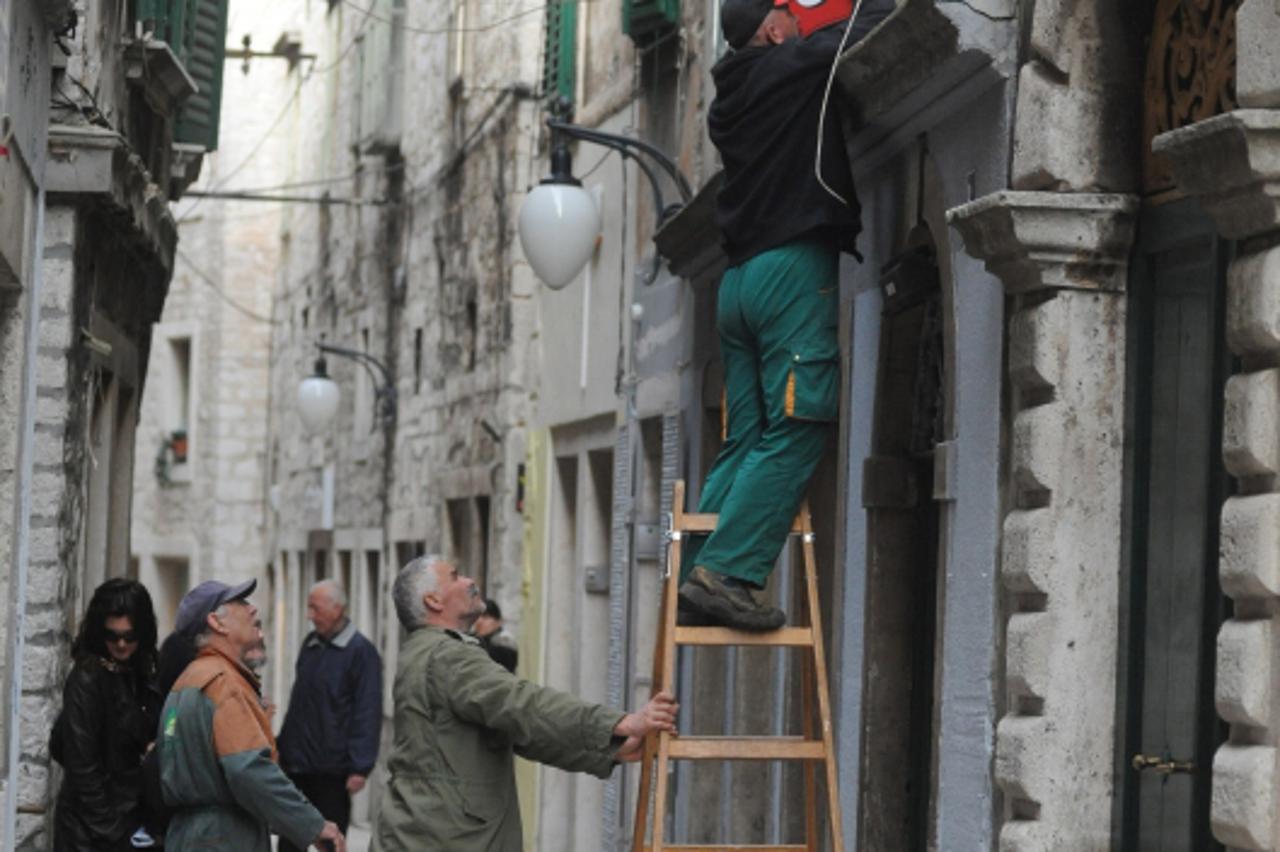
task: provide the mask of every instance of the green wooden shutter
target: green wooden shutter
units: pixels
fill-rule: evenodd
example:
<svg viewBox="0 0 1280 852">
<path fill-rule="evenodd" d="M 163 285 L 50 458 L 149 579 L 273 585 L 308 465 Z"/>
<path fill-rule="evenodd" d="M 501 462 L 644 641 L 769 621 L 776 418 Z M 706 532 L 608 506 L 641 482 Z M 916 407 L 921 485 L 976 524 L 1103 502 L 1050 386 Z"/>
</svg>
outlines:
<svg viewBox="0 0 1280 852">
<path fill-rule="evenodd" d="M 173 0 L 174 6 L 187 3 L 187 17 L 184 22 L 181 46 L 171 44 L 200 90 L 181 107 L 174 132 L 174 142 L 202 145 L 209 152 L 217 149 L 220 119 L 221 93 L 225 55 L 225 45 L 229 0 Z"/>
<path fill-rule="evenodd" d="M 542 89 L 545 98 L 563 98 L 571 102 L 575 96 L 577 9 L 577 0 L 550 0 L 547 6 L 547 20 Z"/>
<path fill-rule="evenodd" d="M 650 43 L 678 26 L 680 14 L 679 0 L 623 0 L 623 32 L 638 44 Z"/>
</svg>

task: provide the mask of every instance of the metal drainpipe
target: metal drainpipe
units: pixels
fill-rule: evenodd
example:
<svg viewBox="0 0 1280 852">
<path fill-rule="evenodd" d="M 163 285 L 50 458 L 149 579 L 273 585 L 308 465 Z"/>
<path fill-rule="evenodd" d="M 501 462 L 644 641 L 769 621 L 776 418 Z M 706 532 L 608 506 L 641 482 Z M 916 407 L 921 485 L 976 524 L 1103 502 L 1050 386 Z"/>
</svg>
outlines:
<svg viewBox="0 0 1280 852">
<path fill-rule="evenodd" d="M 13 602 L 8 660 L 9 686 L 6 711 L 7 741 L 6 756 L 8 760 L 2 849 L 16 850 L 16 825 L 20 752 L 20 714 L 22 691 L 22 661 L 25 645 L 26 588 L 29 571 L 29 530 L 31 511 L 31 486 L 33 473 L 38 341 L 42 294 L 46 190 L 42 186 L 37 197 L 35 234 L 24 341 L 18 464 L 16 479 L 17 509 L 15 516 L 14 568 L 10 576 Z"/>
</svg>

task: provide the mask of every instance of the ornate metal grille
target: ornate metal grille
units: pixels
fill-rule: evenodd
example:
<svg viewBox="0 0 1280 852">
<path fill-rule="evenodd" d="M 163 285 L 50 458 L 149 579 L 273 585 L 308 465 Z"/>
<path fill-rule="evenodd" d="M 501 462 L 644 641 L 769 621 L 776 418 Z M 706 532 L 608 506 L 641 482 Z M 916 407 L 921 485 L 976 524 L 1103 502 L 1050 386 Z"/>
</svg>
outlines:
<svg viewBox="0 0 1280 852">
<path fill-rule="evenodd" d="M 1236 66 L 1236 11 L 1240 0 L 1158 0 L 1150 39 L 1145 86 L 1144 149 L 1144 193 L 1152 196 L 1174 189 L 1175 185 L 1168 162 L 1150 150 L 1153 137 L 1236 108 L 1235 74 Z"/>
</svg>

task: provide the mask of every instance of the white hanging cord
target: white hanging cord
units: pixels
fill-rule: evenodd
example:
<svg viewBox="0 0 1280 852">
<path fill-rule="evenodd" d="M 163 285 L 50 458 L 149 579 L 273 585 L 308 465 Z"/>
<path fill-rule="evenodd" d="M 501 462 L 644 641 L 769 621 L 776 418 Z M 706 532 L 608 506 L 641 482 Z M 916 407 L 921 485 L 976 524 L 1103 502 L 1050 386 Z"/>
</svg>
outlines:
<svg viewBox="0 0 1280 852">
<path fill-rule="evenodd" d="M 850 201 L 846 199 L 826 183 L 822 175 L 822 159 L 825 121 L 829 103 L 829 98 L 838 66 L 854 24 L 864 0 L 856 0 L 853 10 L 849 18 L 838 49 L 834 57 L 824 92 L 820 111 L 814 171 L 818 182 L 828 194 L 847 206 L 852 206 Z"/>
</svg>

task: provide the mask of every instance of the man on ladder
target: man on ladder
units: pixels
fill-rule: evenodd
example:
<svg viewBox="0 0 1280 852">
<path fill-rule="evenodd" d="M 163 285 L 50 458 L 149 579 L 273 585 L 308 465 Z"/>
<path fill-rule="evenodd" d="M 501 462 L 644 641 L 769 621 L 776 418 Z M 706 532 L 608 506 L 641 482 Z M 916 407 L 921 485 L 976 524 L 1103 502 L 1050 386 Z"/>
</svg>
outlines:
<svg viewBox="0 0 1280 852">
<path fill-rule="evenodd" d="M 702 488 L 698 512 L 720 515 L 717 527 L 706 539 L 693 538 L 683 563 L 693 567 L 680 579 L 679 602 L 685 621 L 756 631 L 777 630 L 787 619 L 781 610 L 758 602 L 751 590 L 764 588 L 837 417 L 839 389 L 838 306 L 838 254 L 853 251 L 860 220 L 839 117 L 828 111 L 830 74 L 839 50 L 868 34 L 894 7 L 894 0 L 864 0 L 850 27 L 841 22 L 801 37 L 801 23 L 785 0 L 723 0 L 720 22 L 731 51 L 712 69 L 717 91 L 708 116 L 710 137 L 722 156 L 725 178 L 717 200 L 717 218 L 730 264 L 720 283 L 717 322 L 725 384 L 725 442 Z"/>
</svg>

